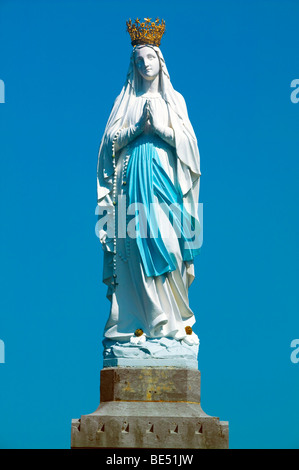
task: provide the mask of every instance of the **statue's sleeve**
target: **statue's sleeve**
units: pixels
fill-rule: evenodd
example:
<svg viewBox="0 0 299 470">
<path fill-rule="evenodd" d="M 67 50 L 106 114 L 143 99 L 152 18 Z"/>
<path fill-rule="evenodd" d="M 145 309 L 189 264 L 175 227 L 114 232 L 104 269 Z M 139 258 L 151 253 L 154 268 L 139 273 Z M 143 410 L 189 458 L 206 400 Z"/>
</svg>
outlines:
<svg viewBox="0 0 299 470">
<path fill-rule="evenodd" d="M 196 137 L 188 116 L 187 108 L 183 96 L 177 92 L 176 95 L 176 109 L 170 111 L 171 124 L 175 134 L 176 150 L 178 161 L 178 170 L 181 175 L 181 181 L 180 183 L 184 194 L 188 192 L 191 189 L 193 181 L 200 177 L 200 157 Z"/>
<path fill-rule="evenodd" d="M 115 151 L 119 151 L 120 150 L 126 146 L 133 140 L 137 137 L 142 133 L 142 129 L 137 125 L 130 125 L 132 126 L 125 127 L 118 130 L 116 135 L 115 146 Z"/>
</svg>

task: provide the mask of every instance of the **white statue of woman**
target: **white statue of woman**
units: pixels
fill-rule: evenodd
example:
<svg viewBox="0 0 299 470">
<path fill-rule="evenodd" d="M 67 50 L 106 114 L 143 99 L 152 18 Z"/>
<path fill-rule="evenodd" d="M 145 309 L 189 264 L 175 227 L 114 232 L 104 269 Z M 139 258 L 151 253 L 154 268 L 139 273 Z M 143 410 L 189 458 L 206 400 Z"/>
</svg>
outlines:
<svg viewBox="0 0 299 470">
<path fill-rule="evenodd" d="M 184 98 L 173 89 L 161 50 L 155 43 L 147 45 L 142 37 L 132 51 L 126 82 L 112 109 L 101 143 L 98 162 L 98 207 L 100 216 L 105 214 L 107 226 L 102 225 L 99 234 L 104 251 L 104 268 L 103 281 L 108 287 L 107 297 L 111 300 L 110 314 L 105 327 L 104 357 L 145 357 L 166 358 L 165 354 L 183 355 L 186 347 L 198 349 L 199 339 L 191 329 L 196 320 L 189 306 L 188 289 L 194 278 L 193 260 L 199 249 L 197 245 L 199 226 L 197 210 L 200 174 L 199 153 L 196 138 L 188 117 Z"/>
</svg>

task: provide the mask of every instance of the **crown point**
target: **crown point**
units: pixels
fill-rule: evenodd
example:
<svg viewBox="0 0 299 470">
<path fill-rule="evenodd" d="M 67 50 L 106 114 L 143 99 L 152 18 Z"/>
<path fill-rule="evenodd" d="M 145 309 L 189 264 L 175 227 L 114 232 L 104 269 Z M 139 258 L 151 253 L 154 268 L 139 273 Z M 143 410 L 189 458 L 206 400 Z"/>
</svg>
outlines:
<svg viewBox="0 0 299 470">
<path fill-rule="evenodd" d="M 160 45 L 161 39 L 165 31 L 165 22 L 162 18 L 161 23 L 159 23 L 160 19 L 158 18 L 153 22 L 151 18 L 144 18 L 144 22 L 140 22 L 138 17 L 133 25 L 131 19 L 126 22 L 127 28 L 131 38 L 131 43 L 134 48 L 136 45 L 147 44 L 159 47 Z"/>
</svg>

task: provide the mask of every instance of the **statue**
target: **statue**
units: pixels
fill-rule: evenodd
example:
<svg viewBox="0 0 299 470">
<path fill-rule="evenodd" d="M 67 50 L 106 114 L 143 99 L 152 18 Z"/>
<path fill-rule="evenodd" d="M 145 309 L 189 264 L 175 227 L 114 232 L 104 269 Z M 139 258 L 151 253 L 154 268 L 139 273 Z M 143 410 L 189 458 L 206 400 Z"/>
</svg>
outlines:
<svg viewBox="0 0 299 470">
<path fill-rule="evenodd" d="M 107 285 L 107 296 L 111 302 L 111 308 L 104 332 L 104 358 L 127 358 L 128 366 L 133 359 L 196 359 L 199 341 L 192 328 L 195 322 L 195 316 L 189 305 L 188 290 L 194 278 L 194 257 L 199 253 L 198 236 L 200 228 L 197 210 L 200 176 L 200 160 L 196 137 L 189 119 L 184 98 L 172 86 L 166 65 L 160 47 L 160 41 L 165 29 L 165 21 L 146 19 L 142 22 L 127 22 L 127 29 L 131 37 L 133 48 L 126 80 L 121 92 L 115 101 L 102 138 L 98 158 L 97 181 L 99 225 L 99 237 L 104 250 L 103 282 Z"/>
<path fill-rule="evenodd" d="M 200 246 L 199 232 L 200 228 L 197 210 L 200 174 L 197 141 L 189 120 L 184 99 L 172 86 L 159 44 L 165 28 L 164 21 L 145 19 L 143 23 L 137 19 L 134 25 L 130 20 L 127 25 L 133 47 L 129 68 L 124 87 L 114 103 L 100 146 L 98 164 L 98 217 L 97 229 L 104 251 L 104 280 L 111 306 L 104 332 L 104 358 L 100 381 L 100 404 L 94 412 L 72 420 L 71 448 L 140 449 L 192 449 L 228 448 L 228 423 L 206 414 L 201 407 L 201 382 L 197 359 L 199 340 L 192 328 L 195 322 L 194 314 L 189 305 L 188 290 L 194 278 L 194 257 L 198 254 Z"/>
</svg>

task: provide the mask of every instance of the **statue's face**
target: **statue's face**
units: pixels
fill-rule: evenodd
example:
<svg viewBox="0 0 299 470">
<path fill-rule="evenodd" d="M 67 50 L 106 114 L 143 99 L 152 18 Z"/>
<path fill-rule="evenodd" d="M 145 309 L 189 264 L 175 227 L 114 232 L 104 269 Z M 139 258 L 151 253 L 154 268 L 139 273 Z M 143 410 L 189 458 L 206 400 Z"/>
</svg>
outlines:
<svg viewBox="0 0 299 470">
<path fill-rule="evenodd" d="M 159 73 L 160 69 L 160 64 L 159 59 L 154 49 L 150 47 L 144 46 L 136 49 L 135 54 L 135 64 L 139 72 L 143 79 L 151 81 L 155 79 Z"/>
</svg>

